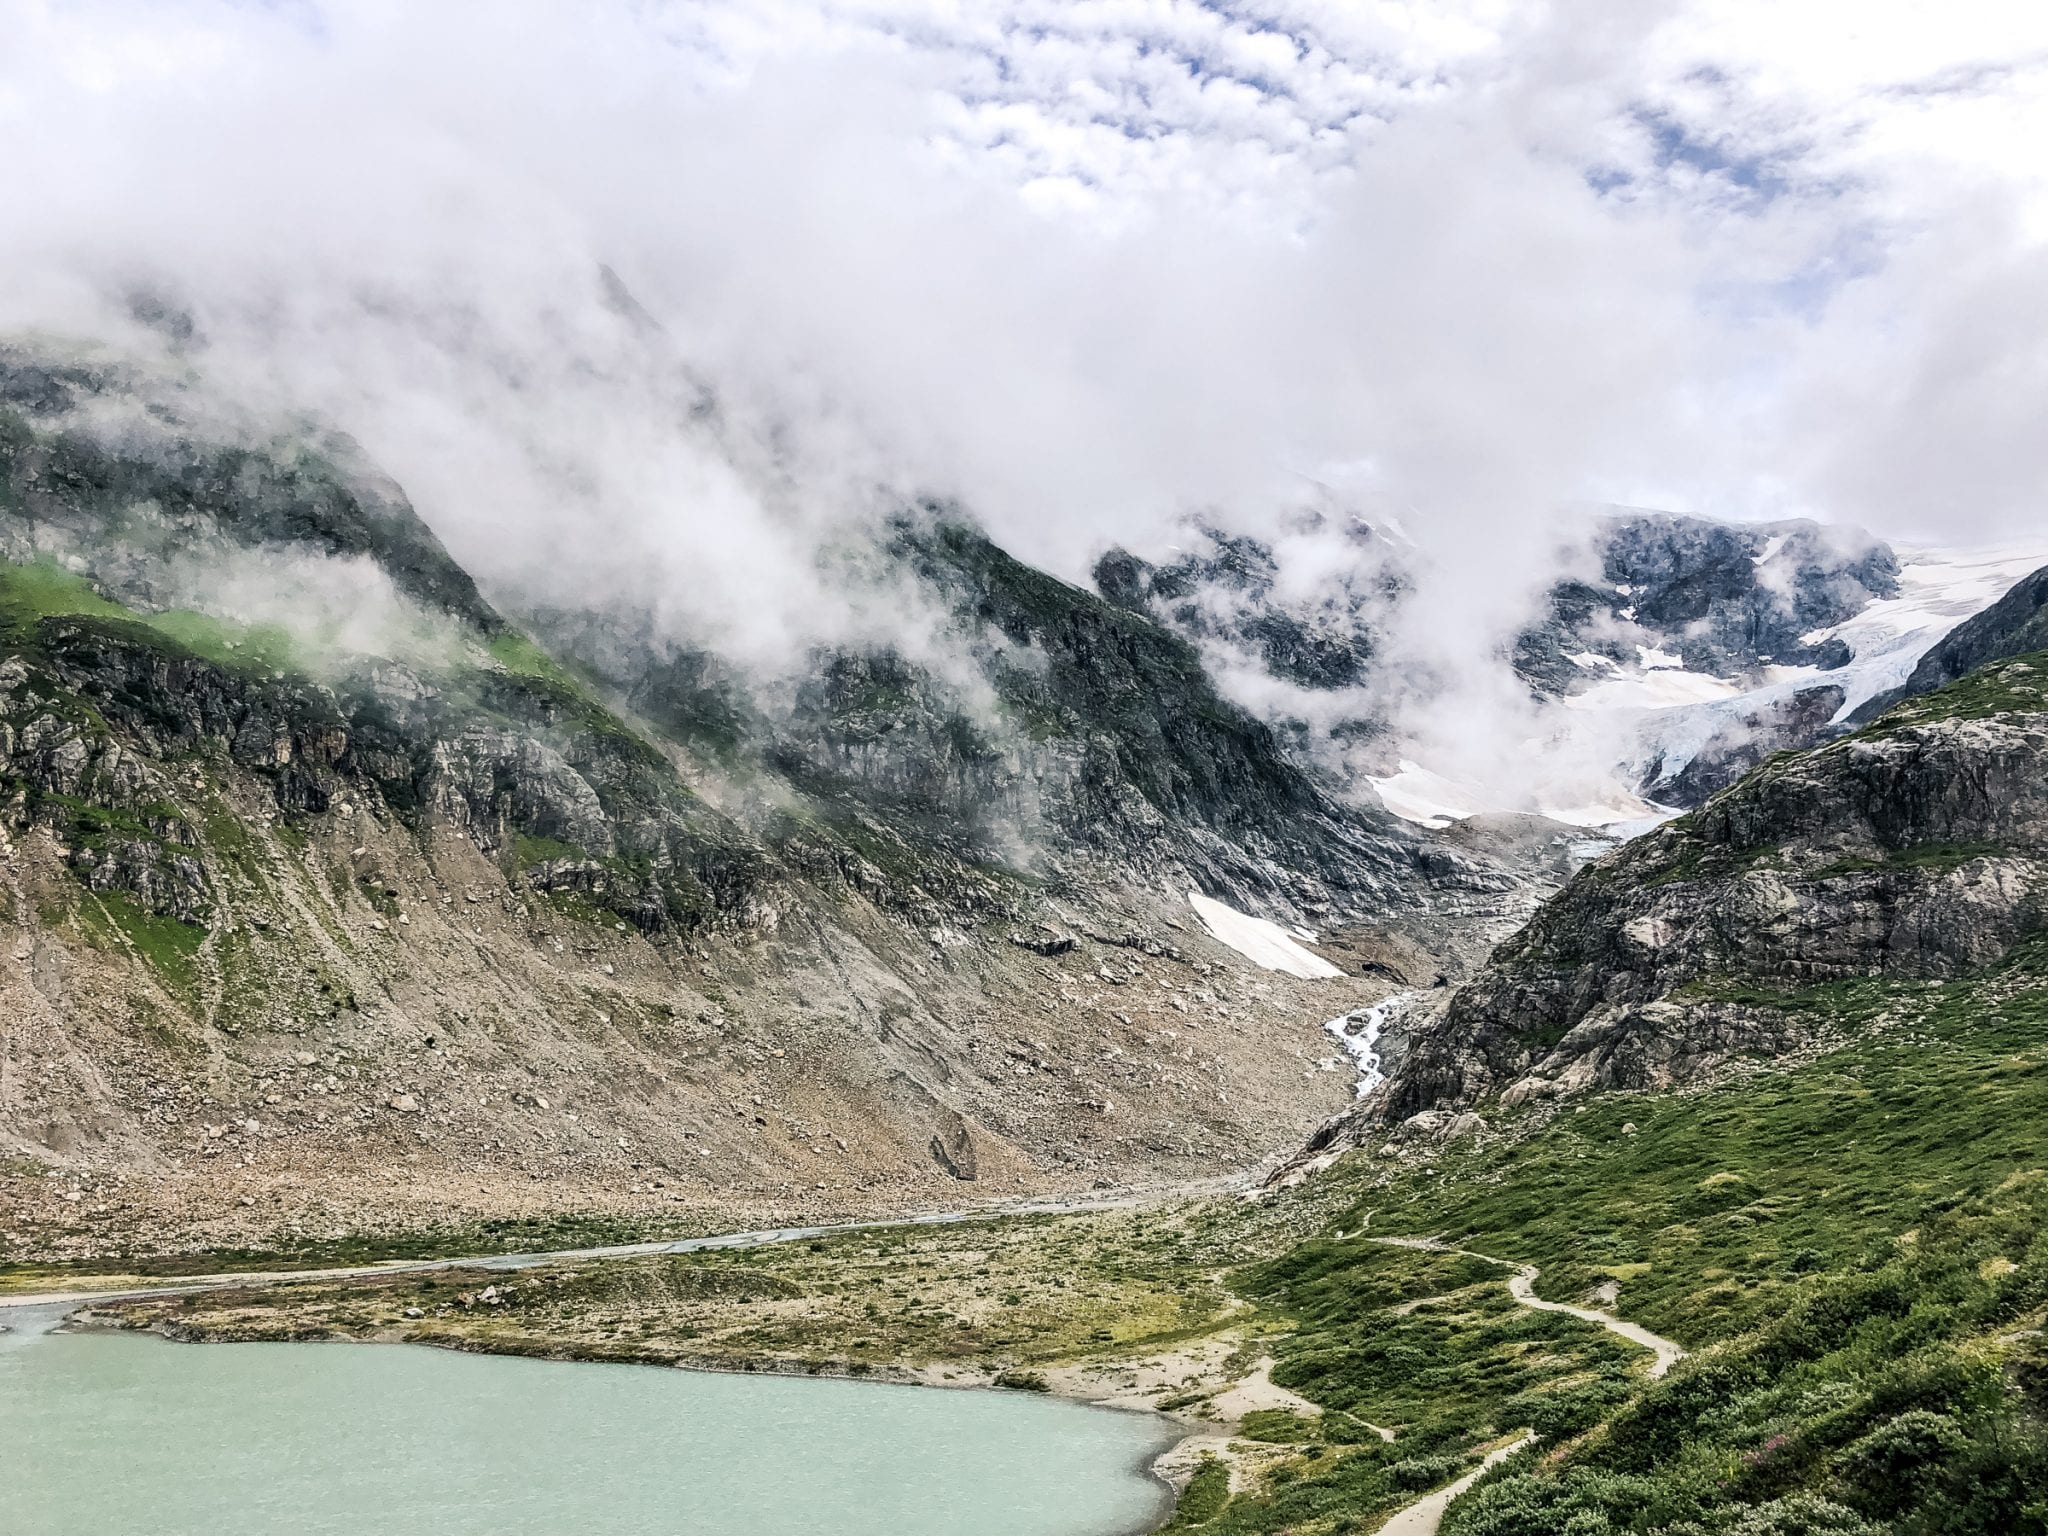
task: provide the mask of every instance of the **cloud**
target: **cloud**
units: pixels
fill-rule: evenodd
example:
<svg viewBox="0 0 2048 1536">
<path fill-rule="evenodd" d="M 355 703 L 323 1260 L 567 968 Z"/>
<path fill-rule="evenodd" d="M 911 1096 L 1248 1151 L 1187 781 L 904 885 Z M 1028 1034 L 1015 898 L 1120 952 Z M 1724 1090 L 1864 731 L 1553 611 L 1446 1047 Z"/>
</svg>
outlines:
<svg viewBox="0 0 2048 1536">
<path fill-rule="evenodd" d="M 1357 506 L 1393 511 L 1429 557 L 1405 644 L 1431 676 L 1466 676 L 1517 623 L 1556 542 L 1544 510 L 1572 499 L 1632 500 L 1738 516 L 1809 512 L 1893 532 L 1990 536 L 2039 523 L 2048 378 L 2029 343 L 2048 298 L 2042 141 L 2048 25 L 2018 6 L 1784 6 L 1709 0 L 1642 8 L 1164 0 L 926 0 L 428 7 L 364 0 L 254 7 L 217 0 L 8 0 L 0 83 L 0 323 L 141 342 L 126 301 L 145 290 L 193 315 L 196 364 L 227 389 L 331 416 L 395 474 L 460 558 L 495 587 L 645 603 L 690 637 L 772 667 L 817 639 L 888 631 L 901 606 L 832 568 L 904 494 L 955 495 L 1019 553 L 1077 579 L 1107 543 L 1158 548 L 1187 515 L 1271 535 L 1312 480 Z"/>
</svg>

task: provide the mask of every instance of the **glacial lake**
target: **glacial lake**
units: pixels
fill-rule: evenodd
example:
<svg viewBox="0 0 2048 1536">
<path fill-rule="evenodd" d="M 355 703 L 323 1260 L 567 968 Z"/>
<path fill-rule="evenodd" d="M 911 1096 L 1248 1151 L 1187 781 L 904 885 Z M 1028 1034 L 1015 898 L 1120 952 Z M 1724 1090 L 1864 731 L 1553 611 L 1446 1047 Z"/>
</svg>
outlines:
<svg viewBox="0 0 2048 1536">
<path fill-rule="evenodd" d="M 458 1354 L 420 1347 L 337 1343 L 178 1344 L 139 1334 L 29 1334 L 0 1335 L 0 1526 L 11 1536 L 325 1536 L 668 1536 L 1113 1536 L 1146 1528 L 1165 1514 L 1165 1493 L 1142 1469 L 1171 1439 L 1158 1421 L 1019 1393 L 938 1390 L 831 1379 L 733 1375 Z"/>
</svg>

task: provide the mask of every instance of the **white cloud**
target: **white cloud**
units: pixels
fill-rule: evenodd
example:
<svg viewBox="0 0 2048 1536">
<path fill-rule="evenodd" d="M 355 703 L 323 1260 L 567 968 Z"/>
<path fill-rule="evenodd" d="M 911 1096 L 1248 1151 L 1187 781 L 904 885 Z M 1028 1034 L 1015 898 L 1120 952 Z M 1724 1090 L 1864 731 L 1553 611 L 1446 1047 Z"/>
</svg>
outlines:
<svg viewBox="0 0 2048 1536">
<path fill-rule="evenodd" d="M 2047 314 L 2047 15 L 2019 5 L 1685 3 L 1659 6 L 1038 0 L 423 7 L 373 0 L 253 7 L 217 0 L 1 0 L 0 322 L 116 335 L 105 299 L 145 283 L 190 306 L 212 346 L 207 365 L 253 392 L 332 414 L 396 472 L 460 555 L 487 576 L 634 590 L 734 649 L 769 657 L 832 625 L 857 625 L 812 553 L 905 488 L 957 494 L 1020 552 L 1077 577 L 1105 542 L 1154 543 L 1188 509 L 1267 530 L 1308 474 L 1393 508 L 1438 562 L 1415 646 L 1441 671 L 1470 662 L 1544 576 L 1543 508 L 1576 497 L 1644 500 L 1736 515 L 1808 510 L 1897 532 L 1989 534 L 2037 520 L 2048 483 L 2048 376 L 2032 342 Z M 597 267 L 610 264 L 666 329 L 654 343 L 605 304 Z M 715 423 L 691 414 L 707 382 L 721 403 Z"/>
</svg>

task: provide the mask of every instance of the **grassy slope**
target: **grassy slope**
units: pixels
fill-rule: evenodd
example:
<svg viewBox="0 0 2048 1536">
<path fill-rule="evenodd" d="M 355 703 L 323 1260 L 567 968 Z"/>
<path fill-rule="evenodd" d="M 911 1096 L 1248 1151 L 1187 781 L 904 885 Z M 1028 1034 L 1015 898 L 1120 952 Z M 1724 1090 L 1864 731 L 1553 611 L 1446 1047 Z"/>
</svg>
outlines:
<svg viewBox="0 0 2048 1536">
<path fill-rule="evenodd" d="M 2048 1530 L 2048 1445 L 2040 1418 L 2048 1363 L 2038 1335 L 2048 1297 L 2048 956 L 2038 949 L 1984 979 L 1942 987 L 1848 986 L 1808 998 L 1855 1031 L 1849 1047 L 1809 1064 L 1701 1094 L 1599 1098 L 1518 1140 L 1449 1152 L 1426 1168 L 1388 1172 L 1357 1158 L 1334 1175 L 1355 1187 L 1336 1231 L 1431 1235 L 1544 1269 L 1540 1293 L 1567 1300 L 1608 1279 L 1622 1283 L 1621 1313 L 1689 1345 L 1695 1357 L 1648 1389 L 1605 1355 L 1520 1389 L 1495 1360 L 1499 1391 L 1475 1393 L 1461 1376 L 1416 1428 L 1421 1439 L 1454 1447 L 1531 1424 L 1562 1446 L 1534 1470 L 1506 1469 L 1454 1508 L 1445 1532 L 1487 1536 L 1722 1529 L 1753 1505 L 1821 1498 L 1898 1532 Z M 1389 1251 L 1355 1237 L 1314 1241 L 1239 1280 L 1300 1328 L 1282 1347 L 1274 1379 L 1332 1407 L 1363 1401 L 1385 1413 L 1389 1360 L 1420 1344 L 1415 1371 L 1461 1370 L 1487 1322 L 1462 1315 L 1424 1341 L 1384 1313 Z M 1237 1498 L 1201 1531 L 1341 1531 L 1356 1512 L 1304 1490 L 1339 1477 L 1327 1456 L 1300 1465 L 1291 1484 Z M 1749 1518 L 1757 1531 L 1826 1529 L 1783 1507 Z M 1579 1325 L 1546 1319 L 1565 1338 Z"/>
<path fill-rule="evenodd" d="M 34 625 L 42 619 L 67 616 L 139 624 L 176 648 L 227 668 L 266 675 L 294 666 L 294 643 L 283 631 L 270 626 L 240 626 L 186 609 L 146 615 L 101 597 L 84 578 L 50 563 L 14 564 L 0 561 L 0 642 L 17 645 L 31 639 Z"/>
</svg>

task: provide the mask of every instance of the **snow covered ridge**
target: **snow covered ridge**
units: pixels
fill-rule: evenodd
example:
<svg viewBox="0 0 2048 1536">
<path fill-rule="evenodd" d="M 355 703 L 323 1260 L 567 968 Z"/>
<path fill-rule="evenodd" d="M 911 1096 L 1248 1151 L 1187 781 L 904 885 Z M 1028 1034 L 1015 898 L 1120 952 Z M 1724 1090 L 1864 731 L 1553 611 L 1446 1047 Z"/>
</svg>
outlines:
<svg viewBox="0 0 2048 1536">
<path fill-rule="evenodd" d="M 1190 890 L 1188 897 L 1191 906 L 1214 938 L 1260 967 L 1305 979 L 1327 979 L 1346 975 L 1341 968 L 1308 949 L 1293 935 L 1272 922 L 1242 913 L 1222 902 Z M 1313 940 L 1314 935 L 1303 928 L 1294 930 L 1301 938 Z"/>
<path fill-rule="evenodd" d="M 1423 752 L 1401 761 L 1396 774 L 1368 780 L 1388 812 L 1436 830 L 1476 813 L 1506 811 L 1532 812 L 1622 837 L 1637 835 L 1677 812 L 1643 798 L 1642 786 L 1676 777 L 1709 744 L 1780 712 L 1803 690 L 1826 686 L 1843 690 L 1831 723 L 1843 723 L 1860 705 L 1902 684 L 1922 657 L 1957 624 L 1988 607 L 2026 576 L 2048 564 L 2048 544 L 1948 551 L 1902 546 L 1897 596 L 1872 600 L 1844 622 L 1797 637 L 1804 647 L 1840 641 L 1850 659 L 1840 667 L 1770 665 L 1742 677 L 1719 677 L 1689 670 L 1672 653 L 1643 646 L 1633 667 L 1587 651 L 1565 658 L 1598 678 L 1591 687 L 1560 699 L 1514 763 L 1480 767 L 1427 761 Z"/>
<path fill-rule="evenodd" d="M 1822 676 L 1845 687 L 1847 696 L 1835 719 L 1841 721 L 1863 703 L 1904 683 L 1923 655 L 1956 626 L 1996 602 L 2025 577 L 2048 564 L 2048 546 L 1949 552 L 1903 548 L 1899 596 L 1872 604 L 1823 636 L 1840 638 L 1854 653 L 1850 666 Z"/>
<path fill-rule="evenodd" d="M 1393 776 L 1367 778 L 1383 805 L 1396 816 L 1437 831 L 1467 817 L 1490 812 L 1531 812 L 1568 825 L 1612 830 L 1632 829 L 1615 835 L 1633 835 L 1665 820 L 1674 813 L 1635 794 L 1618 775 L 1584 787 L 1579 795 L 1543 794 L 1527 797 L 1475 779 L 1456 779 L 1432 771 L 1404 758 Z M 1540 750 L 1540 743 L 1530 743 L 1531 752 Z"/>
</svg>

